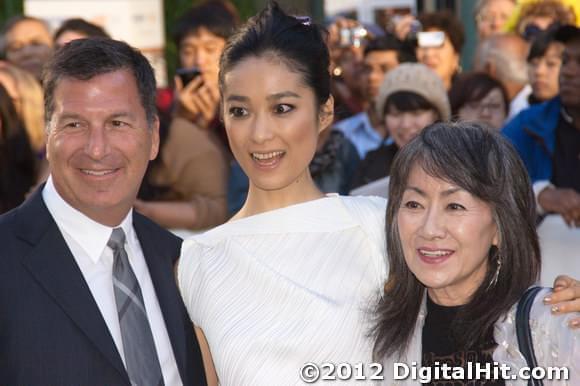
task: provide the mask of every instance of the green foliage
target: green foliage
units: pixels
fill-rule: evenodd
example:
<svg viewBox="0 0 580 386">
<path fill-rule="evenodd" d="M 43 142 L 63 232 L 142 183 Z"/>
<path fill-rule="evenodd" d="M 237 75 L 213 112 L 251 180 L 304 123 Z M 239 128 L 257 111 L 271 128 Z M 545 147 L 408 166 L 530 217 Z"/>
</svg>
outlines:
<svg viewBox="0 0 580 386">
<path fill-rule="evenodd" d="M 0 26 L 3 25 L 6 20 L 15 15 L 22 14 L 23 10 L 23 0 L 0 0 Z"/>
</svg>

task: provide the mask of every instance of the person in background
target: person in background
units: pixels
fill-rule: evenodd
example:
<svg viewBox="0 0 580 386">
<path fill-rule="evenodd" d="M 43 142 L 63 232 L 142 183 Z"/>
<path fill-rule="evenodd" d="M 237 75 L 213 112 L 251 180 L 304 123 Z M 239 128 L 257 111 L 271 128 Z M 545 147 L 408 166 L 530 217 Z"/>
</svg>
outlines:
<svg viewBox="0 0 580 386">
<path fill-rule="evenodd" d="M 482 123 L 495 130 L 499 131 L 503 127 L 509 108 L 509 102 L 506 91 L 503 86 L 499 81 L 485 73 L 477 72 L 473 72 L 460 75 L 449 92 L 452 115 L 462 121 L 476 121 Z"/>
<path fill-rule="evenodd" d="M 335 99 L 336 113 L 335 120 L 339 121 L 348 118 L 361 112 L 366 108 L 365 90 L 360 81 L 362 74 L 362 62 L 365 48 L 369 41 L 375 38 L 365 27 L 356 20 L 338 17 L 329 24 L 327 30 L 328 34 L 327 43 L 329 47 L 332 79 L 332 93 Z"/>
<path fill-rule="evenodd" d="M 528 81 L 527 72 L 527 64 L 526 59 L 529 48 L 527 42 L 516 34 L 502 34 L 500 35 L 494 35 L 480 42 L 478 45 L 475 56 L 474 67 L 474 71 L 484 72 L 500 81 L 503 85 L 507 93 L 510 102 L 510 106 L 508 116 L 508 121 L 518 113 L 529 105 L 528 98 L 532 91 Z"/>
<path fill-rule="evenodd" d="M 109 34 L 102 27 L 80 18 L 72 18 L 64 21 L 54 33 L 53 38 L 55 47 L 58 48 L 71 41 L 80 38 L 97 37 L 110 38 Z"/>
<path fill-rule="evenodd" d="M 370 151 L 359 165 L 353 178 L 351 189 L 360 187 L 389 176 L 393 160 L 397 152 L 418 134 L 426 126 L 438 120 L 448 121 L 450 117 L 450 106 L 446 91 L 441 80 L 434 71 L 420 63 L 406 63 L 399 66 L 387 74 L 381 86 L 376 102 L 377 114 L 383 117 L 383 122 L 391 134 L 393 142 L 389 144 L 385 143 L 377 149 Z"/>
<path fill-rule="evenodd" d="M 21 123 L 28 136 L 29 142 L 35 155 L 36 165 L 36 184 L 31 187 L 31 192 L 37 186 L 45 181 L 48 176 L 48 163 L 46 159 L 46 136 L 44 124 L 44 116 L 43 93 L 40 83 L 30 73 L 15 66 L 7 62 L 0 61 L 0 84 L 3 85 L 12 100 Z"/>
<path fill-rule="evenodd" d="M 354 144 L 357 149 L 359 157 L 363 158 L 368 152 L 377 148 L 388 138 L 388 132 L 381 117 L 376 114 L 375 100 L 378 95 L 380 87 L 386 74 L 402 63 L 415 61 L 414 52 L 392 34 L 388 33 L 384 36 L 376 38 L 370 41 L 364 51 L 363 66 L 363 77 L 367 108 L 362 112 L 334 124 L 334 128 L 339 130 Z"/>
<path fill-rule="evenodd" d="M 36 154 L 38 159 L 45 159 L 45 141 L 44 118 L 43 92 L 40 83 L 28 72 L 21 69 L 7 62 L 0 62 L 0 84 L 2 84 L 8 93 L 14 104 L 16 111 L 28 134 L 31 145 Z"/>
<path fill-rule="evenodd" d="M 187 11 L 176 21 L 173 38 L 178 48 L 179 65 L 183 69 L 197 69 L 201 73 L 185 85 L 181 77 L 175 76 L 175 81 L 177 96 L 177 107 L 175 115 L 186 119 L 201 127 L 209 127 L 216 120 L 219 96 L 218 85 L 218 77 L 219 59 L 228 38 L 236 29 L 239 23 L 239 17 L 234 6 L 227 1 L 215 0 L 210 0 L 201 3 Z"/>
<path fill-rule="evenodd" d="M 416 53 L 418 61 L 426 65 L 436 72 L 442 79 L 446 89 L 449 90 L 456 75 L 461 72 L 460 61 L 462 47 L 465 39 L 464 28 L 462 24 L 453 13 L 446 11 L 441 11 L 432 13 L 426 13 L 419 15 L 418 19 L 422 26 L 422 31 L 417 33 L 417 45 Z"/>
<path fill-rule="evenodd" d="M 573 6 L 568 2 L 560 0 L 533 0 L 535 1 L 522 2 L 517 19 L 515 27 L 515 32 L 528 41 L 532 41 L 539 32 L 547 30 L 551 26 L 555 24 L 560 25 L 575 25 L 578 20 L 578 15 L 576 15 Z"/>
<path fill-rule="evenodd" d="M 0 53 L 4 56 L 7 61 L 22 69 L 30 72 L 37 80 L 41 80 L 42 67 L 48 61 L 52 54 L 53 48 L 53 43 L 51 34 L 48 26 L 46 22 L 38 18 L 27 16 L 15 16 L 6 22 L 0 33 Z"/>
<path fill-rule="evenodd" d="M 541 266 L 540 248 L 535 226 L 534 198 L 526 171 L 517 153 L 504 137 L 475 123 L 438 123 L 424 129 L 418 137 L 401 150 L 393 166 L 386 217 L 387 254 L 390 271 L 384 286 L 385 292 L 377 303 L 375 333 L 375 359 L 384 365 L 385 379 L 392 380 L 397 363 L 415 364 L 431 370 L 433 384 L 444 380 L 436 376 L 443 363 L 451 368 L 463 367 L 463 374 L 453 371 L 453 384 L 509 385 L 513 383 L 492 377 L 484 381 L 468 369 L 469 364 L 482 366 L 509 365 L 510 376 L 528 366 L 519 346 L 516 331 L 516 311 L 519 299 L 538 280 Z M 580 379 L 580 319 L 577 313 L 562 314 L 563 307 L 549 307 L 544 300 L 561 292 L 562 288 L 545 288 L 532 299 L 530 317 L 531 338 L 538 365 L 544 368 L 551 366 L 568 367 L 569 374 L 563 384 L 576 385 Z M 418 380 L 408 377 L 388 384 L 401 385 L 416 385 Z M 577 281 L 573 292 L 580 295 L 580 286 Z"/>
<path fill-rule="evenodd" d="M 229 155 L 226 145 L 221 136 L 222 127 L 218 117 L 218 77 L 219 59 L 227 39 L 234 31 L 238 22 L 238 17 L 230 3 L 215 0 L 202 3 L 190 9 L 177 21 L 174 38 L 179 50 L 179 62 L 182 69 L 190 72 L 191 78 L 175 76 L 177 100 L 173 118 L 163 133 L 159 159 L 151 165 L 145 177 L 139 198 L 135 205 L 136 209 L 166 228 L 191 231 L 209 228 L 224 222 L 227 217 L 227 205 L 226 196 L 228 187 Z"/>
<path fill-rule="evenodd" d="M 22 124 L 17 114 L 11 98 L 3 86 L 0 84 L 0 214 L 4 213 L 20 205 L 24 200 L 26 195 L 30 190 L 36 181 L 36 158 L 32 149 L 27 133 Z"/>
<path fill-rule="evenodd" d="M 513 143 L 524 162 L 530 176 L 537 199 L 537 207 L 539 214 L 559 214 L 570 227 L 580 227 L 580 160 L 579 156 L 580 152 L 580 28 L 573 26 L 562 26 L 556 31 L 555 39 L 565 44 L 559 76 L 559 95 L 545 103 L 534 105 L 523 111 L 505 126 L 502 131 Z"/>
<path fill-rule="evenodd" d="M 555 34 L 556 28 L 551 28 L 540 33 L 533 39 L 527 59 L 528 65 L 528 76 L 532 90 L 532 92 L 528 98 L 530 105 L 546 101 L 558 95 L 559 89 L 558 80 L 562 59 L 562 53 L 564 49 L 564 43 L 555 40 Z"/>
<path fill-rule="evenodd" d="M 346 138 L 342 132 L 333 128 L 330 128 L 321 132 L 318 140 L 316 153 L 309 166 L 309 169 L 313 180 L 318 188 L 324 193 L 336 193 L 344 195 L 348 194 L 354 173 L 360 161 L 357 151 L 354 145 Z"/>
<path fill-rule="evenodd" d="M 503 33 L 506 23 L 510 18 L 516 7 L 516 0 L 478 0 L 475 7 L 475 17 L 478 35 L 480 40 L 485 39 L 492 35 Z"/>
</svg>

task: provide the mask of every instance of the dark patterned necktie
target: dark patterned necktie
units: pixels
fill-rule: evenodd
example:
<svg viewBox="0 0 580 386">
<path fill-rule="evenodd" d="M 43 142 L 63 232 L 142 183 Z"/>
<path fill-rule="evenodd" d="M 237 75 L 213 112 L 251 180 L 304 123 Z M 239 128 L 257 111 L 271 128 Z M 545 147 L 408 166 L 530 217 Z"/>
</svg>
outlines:
<svg viewBox="0 0 580 386">
<path fill-rule="evenodd" d="M 124 245 L 125 241 L 125 234 L 122 228 L 115 228 L 107 244 L 114 252 L 113 275 L 113 285 L 121 332 L 127 371 L 132 384 L 139 386 L 158 386 L 164 384 L 160 366 L 140 287 L 135 275 L 130 265 Z"/>
</svg>

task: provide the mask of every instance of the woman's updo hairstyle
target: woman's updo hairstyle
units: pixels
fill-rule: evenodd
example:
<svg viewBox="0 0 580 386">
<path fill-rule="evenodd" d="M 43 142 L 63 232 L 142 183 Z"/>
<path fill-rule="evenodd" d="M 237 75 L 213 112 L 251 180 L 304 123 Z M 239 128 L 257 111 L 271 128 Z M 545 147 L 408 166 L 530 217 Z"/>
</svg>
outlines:
<svg viewBox="0 0 580 386">
<path fill-rule="evenodd" d="M 311 22 L 310 17 L 296 17 L 286 14 L 276 2 L 270 2 L 267 7 L 258 14 L 250 19 L 241 29 L 230 38 L 222 54 L 220 61 L 219 84 L 223 95 L 225 75 L 240 62 L 249 57 L 259 57 L 265 55 L 273 55 L 285 63 L 291 70 L 301 74 L 305 85 L 309 87 L 314 91 L 319 107 L 327 101 L 330 95 L 329 53 L 326 43 L 326 31 L 321 27 Z"/>
</svg>

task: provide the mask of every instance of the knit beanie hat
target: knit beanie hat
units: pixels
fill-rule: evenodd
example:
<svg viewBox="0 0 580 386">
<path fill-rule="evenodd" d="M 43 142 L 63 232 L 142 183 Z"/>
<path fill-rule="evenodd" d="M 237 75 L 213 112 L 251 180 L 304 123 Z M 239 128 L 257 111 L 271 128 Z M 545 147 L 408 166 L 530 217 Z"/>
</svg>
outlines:
<svg viewBox="0 0 580 386">
<path fill-rule="evenodd" d="M 412 92 L 421 96 L 431 103 L 436 108 L 439 113 L 441 120 L 446 121 L 450 119 L 451 111 L 450 105 L 446 89 L 442 81 L 437 74 L 425 65 L 418 63 L 403 63 L 387 73 L 379 89 L 379 93 L 375 101 L 376 110 L 379 117 L 383 117 L 383 112 L 386 101 L 389 96 L 395 92 L 404 91 Z"/>
</svg>

